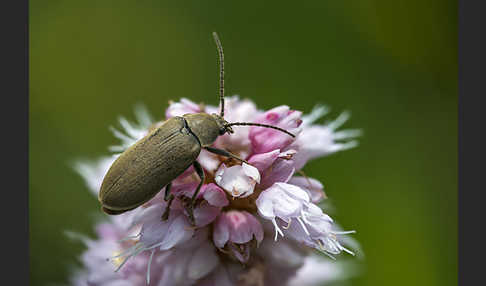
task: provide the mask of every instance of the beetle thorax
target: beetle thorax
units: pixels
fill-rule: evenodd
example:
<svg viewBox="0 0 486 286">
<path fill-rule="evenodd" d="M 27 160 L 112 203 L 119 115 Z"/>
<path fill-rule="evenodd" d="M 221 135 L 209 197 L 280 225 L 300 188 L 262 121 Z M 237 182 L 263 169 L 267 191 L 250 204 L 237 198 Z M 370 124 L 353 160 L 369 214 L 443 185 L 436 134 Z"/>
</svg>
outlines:
<svg viewBox="0 0 486 286">
<path fill-rule="evenodd" d="M 233 133 L 231 127 L 227 127 L 228 122 L 226 121 L 220 116 L 216 114 L 198 113 L 193 114 L 186 114 L 182 116 L 186 121 L 193 134 L 198 138 L 202 146 L 209 146 L 213 144 L 217 137 L 224 134 L 228 132 Z"/>
</svg>

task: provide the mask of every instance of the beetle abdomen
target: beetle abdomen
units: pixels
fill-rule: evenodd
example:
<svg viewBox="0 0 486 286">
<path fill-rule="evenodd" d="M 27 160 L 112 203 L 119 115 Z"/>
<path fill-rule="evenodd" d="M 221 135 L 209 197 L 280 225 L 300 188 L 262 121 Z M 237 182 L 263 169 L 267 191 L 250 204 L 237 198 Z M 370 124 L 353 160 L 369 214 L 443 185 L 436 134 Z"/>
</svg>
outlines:
<svg viewBox="0 0 486 286">
<path fill-rule="evenodd" d="M 200 153 L 201 147 L 196 137 L 189 132 L 184 123 L 184 119 L 180 117 L 173 117 L 164 122 L 161 126 L 154 130 L 129 148 L 117 158 L 105 176 L 99 194 L 99 200 L 104 208 L 116 213 L 120 213 L 134 208 L 153 198 L 161 189 L 186 170 L 196 159 Z"/>
</svg>

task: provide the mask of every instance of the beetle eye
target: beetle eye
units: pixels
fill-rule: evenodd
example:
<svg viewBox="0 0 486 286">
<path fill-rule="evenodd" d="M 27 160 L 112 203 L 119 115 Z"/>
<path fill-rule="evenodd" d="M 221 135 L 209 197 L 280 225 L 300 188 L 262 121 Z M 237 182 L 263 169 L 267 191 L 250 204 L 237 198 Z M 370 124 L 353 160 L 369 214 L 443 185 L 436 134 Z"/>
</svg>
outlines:
<svg viewBox="0 0 486 286">
<path fill-rule="evenodd" d="M 229 131 L 225 128 L 221 128 L 219 131 L 219 135 L 223 135 L 227 132 Z"/>
</svg>

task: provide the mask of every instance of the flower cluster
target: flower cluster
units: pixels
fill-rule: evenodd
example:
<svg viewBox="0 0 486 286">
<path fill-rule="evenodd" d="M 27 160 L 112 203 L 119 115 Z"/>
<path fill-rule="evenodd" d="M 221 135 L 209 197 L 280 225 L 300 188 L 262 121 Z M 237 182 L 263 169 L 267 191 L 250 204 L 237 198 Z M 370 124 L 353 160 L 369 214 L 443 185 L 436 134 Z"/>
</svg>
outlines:
<svg viewBox="0 0 486 286">
<path fill-rule="evenodd" d="M 318 180 L 305 176 L 301 169 L 310 160 L 357 146 L 355 139 L 360 134 L 359 130 L 336 131 L 348 119 L 349 113 L 343 113 L 335 120 L 324 125 L 314 123 L 329 110 L 319 105 L 308 116 L 283 105 L 266 111 L 258 110 L 254 103 L 234 97 L 227 98 L 225 108 L 227 122 L 252 122 L 277 126 L 295 134 L 295 138 L 277 130 L 259 127 L 236 127 L 234 134 L 221 135 L 212 146 L 227 150 L 246 160 L 248 164 L 202 150 L 197 160 L 204 169 L 206 179 L 197 197 L 194 213 L 195 225 L 190 224 L 186 207 L 200 180 L 192 167 L 173 181 L 171 191 L 175 197 L 170 207 L 164 199 L 164 190 L 140 207 L 120 215 L 112 216 L 96 226 L 98 240 L 84 239 L 88 249 L 81 257 L 84 269 L 72 277 L 72 284 L 77 285 L 301 285 L 337 278 L 339 263 L 333 263 L 316 254 L 312 249 L 318 250 L 332 258 L 342 252 L 354 253 L 342 245 L 352 241 L 347 235 L 353 231 L 343 231 L 316 205 L 326 198 L 322 185 Z M 97 194 L 104 176 L 112 162 L 128 147 L 147 134 L 156 125 L 143 109 L 138 107 L 135 112 L 139 121 L 136 125 L 120 117 L 120 123 L 125 132 L 121 132 L 113 128 L 114 135 L 121 140 L 121 145 L 109 147 L 116 154 L 94 161 L 77 162 L 76 168 L 92 191 Z M 199 105 L 182 98 L 180 102 L 171 103 L 165 114 L 167 118 L 197 112 L 218 113 L 218 107 Z M 170 215 L 166 221 L 160 218 L 168 206 Z"/>
</svg>

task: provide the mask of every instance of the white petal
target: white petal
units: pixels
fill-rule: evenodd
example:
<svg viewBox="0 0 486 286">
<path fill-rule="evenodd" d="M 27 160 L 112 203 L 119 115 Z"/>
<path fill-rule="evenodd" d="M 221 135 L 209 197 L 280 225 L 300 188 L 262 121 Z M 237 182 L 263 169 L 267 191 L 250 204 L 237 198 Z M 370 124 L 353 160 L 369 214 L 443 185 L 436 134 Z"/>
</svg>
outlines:
<svg viewBox="0 0 486 286">
<path fill-rule="evenodd" d="M 300 187 L 307 192 L 313 203 L 316 203 L 320 201 L 324 198 L 325 198 L 325 194 L 323 188 L 324 188 L 322 184 L 317 180 L 313 178 L 309 178 L 301 176 L 294 176 L 287 182 L 290 184 L 295 185 Z"/>
<path fill-rule="evenodd" d="M 191 228 L 184 215 L 179 215 L 171 224 L 168 229 L 165 237 L 163 241 L 160 245 L 160 250 L 166 250 L 171 248 L 177 244 L 183 243 L 191 238 L 194 232 L 195 231 Z"/>
<path fill-rule="evenodd" d="M 236 197 L 244 197 L 248 196 L 252 194 L 256 183 L 252 178 L 245 174 L 242 166 L 237 165 L 228 168 L 224 167 L 220 168 L 216 174 L 215 179 L 216 183 L 222 188 L 233 196 Z"/>
<path fill-rule="evenodd" d="M 213 154 L 203 148 L 200 153 L 197 160 L 201 165 L 204 169 L 210 172 L 214 172 L 217 170 L 220 163 L 219 159 L 218 159 L 217 155 Z"/>
<path fill-rule="evenodd" d="M 223 162 L 220 167 L 215 174 L 215 182 L 219 185 L 220 185 L 224 173 L 227 168 Z"/>
<path fill-rule="evenodd" d="M 282 190 L 284 190 L 287 195 L 296 199 L 303 202 L 307 202 L 311 201 L 306 191 L 297 186 L 291 184 L 283 183 L 278 182 L 278 183 L 273 184 Z"/>
<path fill-rule="evenodd" d="M 263 218 L 270 220 L 274 218 L 275 218 L 273 201 L 272 200 L 271 196 L 272 196 L 271 192 L 269 195 L 268 189 L 262 192 L 261 192 L 259 196 L 256 201 L 258 212 Z"/>
<path fill-rule="evenodd" d="M 245 163 L 243 163 L 242 166 L 243 170 L 245 174 L 253 179 L 258 183 L 260 183 L 260 174 L 257 168 Z"/>
</svg>

